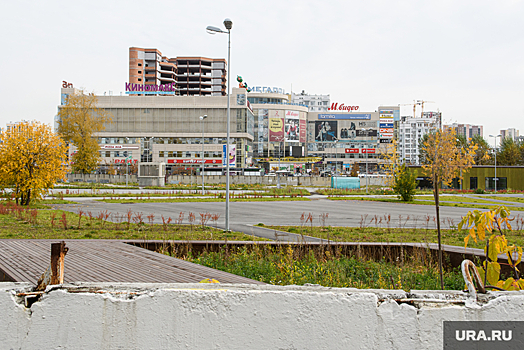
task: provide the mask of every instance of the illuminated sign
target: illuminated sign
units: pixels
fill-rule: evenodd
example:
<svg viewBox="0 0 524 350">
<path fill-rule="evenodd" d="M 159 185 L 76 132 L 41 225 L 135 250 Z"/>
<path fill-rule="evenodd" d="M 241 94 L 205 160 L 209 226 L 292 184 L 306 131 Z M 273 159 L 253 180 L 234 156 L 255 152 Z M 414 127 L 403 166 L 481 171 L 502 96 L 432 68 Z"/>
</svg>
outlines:
<svg viewBox="0 0 524 350">
<path fill-rule="evenodd" d="M 202 161 L 199 159 L 168 159 L 167 162 L 169 164 L 202 164 Z M 206 164 L 222 164 L 222 160 L 220 159 L 205 159 L 204 162 Z"/>
<path fill-rule="evenodd" d="M 359 106 L 346 106 L 343 104 L 338 105 L 338 103 L 332 103 L 331 107 L 327 109 L 330 110 L 336 111 L 334 110 L 343 111 L 357 111 L 359 108 Z"/>
<path fill-rule="evenodd" d="M 252 90 L 250 91 L 253 93 L 272 93 L 285 94 L 285 90 L 281 88 L 273 87 L 256 86 L 254 87 L 249 87 L 247 88 Z"/>
<path fill-rule="evenodd" d="M 371 114 L 358 114 L 353 113 L 349 114 L 320 114 L 318 115 L 318 119 L 348 119 L 353 120 L 357 119 L 366 120 L 370 120 L 371 118 Z"/>
<path fill-rule="evenodd" d="M 140 84 L 126 83 L 125 93 L 128 94 L 175 94 L 175 83 L 164 84 L 160 85 L 146 84 Z"/>
</svg>

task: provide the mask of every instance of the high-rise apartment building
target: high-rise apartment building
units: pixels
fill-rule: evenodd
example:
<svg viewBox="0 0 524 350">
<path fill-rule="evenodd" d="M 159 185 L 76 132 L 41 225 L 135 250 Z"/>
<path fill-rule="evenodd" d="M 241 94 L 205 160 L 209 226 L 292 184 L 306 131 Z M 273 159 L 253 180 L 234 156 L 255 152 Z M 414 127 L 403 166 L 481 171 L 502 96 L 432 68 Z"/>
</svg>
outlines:
<svg viewBox="0 0 524 350">
<path fill-rule="evenodd" d="M 500 130 L 500 134 L 502 138 L 503 139 L 507 138 L 507 137 L 512 139 L 515 140 L 519 139 L 519 130 L 517 130 L 514 128 L 508 128 L 510 129 Z"/>
<path fill-rule="evenodd" d="M 291 103 L 304 105 L 308 107 L 309 112 L 327 112 L 330 105 L 330 95 L 312 95 L 308 94 L 303 90 L 300 94 L 291 93 Z"/>
<path fill-rule="evenodd" d="M 446 127 L 448 127 L 455 130 L 457 134 L 457 135 L 461 135 L 465 137 L 467 140 L 471 139 L 475 136 L 478 135 L 482 137 L 483 137 L 483 126 L 481 125 L 463 124 L 454 123 L 448 126 Z"/>
<path fill-rule="evenodd" d="M 440 128 L 441 118 L 441 112 L 424 112 L 423 117 L 403 116 L 397 126 L 396 134 L 397 136 L 399 157 L 406 163 L 417 165 L 419 164 L 420 140 L 424 135 Z"/>
<path fill-rule="evenodd" d="M 158 86 L 167 86 L 172 95 L 184 95 L 217 96 L 226 95 L 226 73 L 227 63 L 225 59 L 217 59 L 201 57 L 191 57 L 189 56 L 170 58 L 163 56 L 159 50 L 152 48 L 152 49 L 132 47 L 129 50 L 129 84 L 136 84 L 139 86 L 155 86 L 155 89 L 147 90 L 150 94 L 157 94 L 153 91 L 158 91 Z M 143 89 L 132 95 L 141 95 Z"/>
</svg>

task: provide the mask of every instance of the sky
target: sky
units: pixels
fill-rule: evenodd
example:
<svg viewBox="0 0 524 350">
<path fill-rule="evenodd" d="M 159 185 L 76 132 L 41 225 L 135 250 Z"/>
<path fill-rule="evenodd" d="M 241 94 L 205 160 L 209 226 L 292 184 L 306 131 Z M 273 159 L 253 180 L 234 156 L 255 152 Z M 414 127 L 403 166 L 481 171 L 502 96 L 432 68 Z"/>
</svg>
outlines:
<svg viewBox="0 0 524 350">
<path fill-rule="evenodd" d="M 146 1 L 28 1 L 2 1 L 0 8 L 0 55 L 3 68 L 0 87 L 2 107 L 0 127 L 11 121 L 36 120 L 51 125 L 59 104 L 62 81 L 73 83 L 75 87 L 101 95 L 110 91 L 116 95 L 124 91 L 128 75 L 128 49 L 133 46 L 159 49 L 166 57 L 191 56 L 227 58 L 227 34 L 208 35 L 204 29 L 209 25 L 222 27 L 224 18 L 232 19 L 230 66 L 232 85 L 236 85 L 236 76 L 240 74 L 249 86 L 268 86 L 313 94 L 329 94 L 332 102 L 358 106 L 360 111 L 375 111 L 380 106 L 401 105 L 401 115 L 413 115 L 412 100 L 426 100 L 425 111 L 441 110 L 445 124 L 454 122 L 484 125 L 484 138 L 498 134 L 501 129 L 516 128 L 524 135 L 524 1 L 510 0 L 484 1 L 415 0 L 321 1 L 295 0 L 235 1 Z"/>
</svg>

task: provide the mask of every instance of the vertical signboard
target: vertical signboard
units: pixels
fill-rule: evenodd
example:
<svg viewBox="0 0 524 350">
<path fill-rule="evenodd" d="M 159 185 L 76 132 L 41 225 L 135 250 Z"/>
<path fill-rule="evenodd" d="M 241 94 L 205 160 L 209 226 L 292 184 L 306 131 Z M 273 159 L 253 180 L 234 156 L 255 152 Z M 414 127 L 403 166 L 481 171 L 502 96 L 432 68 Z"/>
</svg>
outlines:
<svg viewBox="0 0 524 350">
<path fill-rule="evenodd" d="M 379 110 L 379 131 L 380 139 L 392 139 L 393 137 L 393 129 L 394 115 L 394 111 L 392 110 L 387 110 L 383 109 L 385 110 Z"/>
<path fill-rule="evenodd" d="M 285 140 L 288 142 L 299 142 L 300 132 L 299 113 L 298 111 L 294 111 L 287 110 L 285 113 Z"/>
<path fill-rule="evenodd" d="M 267 124 L 268 110 L 266 109 L 259 109 L 258 112 L 258 141 L 257 145 L 258 151 L 259 154 L 263 154 L 263 149 L 264 141 L 267 141 Z M 265 126 L 264 123 L 264 119 L 265 121 Z"/>
<path fill-rule="evenodd" d="M 300 135 L 299 140 L 301 143 L 305 143 L 307 138 L 307 129 L 306 131 L 307 123 L 307 116 L 305 112 L 300 112 L 299 122 L 300 128 Z"/>
<path fill-rule="evenodd" d="M 279 142 L 284 141 L 285 136 L 284 131 L 284 118 L 283 111 L 277 110 L 269 110 L 269 142 Z"/>
<path fill-rule="evenodd" d="M 227 150 L 227 146 L 223 144 L 223 157 L 222 164 L 226 165 L 227 158 L 229 158 L 229 166 L 232 167 L 236 167 L 236 145 L 232 144 L 234 145 L 229 145 L 229 153 Z"/>
</svg>

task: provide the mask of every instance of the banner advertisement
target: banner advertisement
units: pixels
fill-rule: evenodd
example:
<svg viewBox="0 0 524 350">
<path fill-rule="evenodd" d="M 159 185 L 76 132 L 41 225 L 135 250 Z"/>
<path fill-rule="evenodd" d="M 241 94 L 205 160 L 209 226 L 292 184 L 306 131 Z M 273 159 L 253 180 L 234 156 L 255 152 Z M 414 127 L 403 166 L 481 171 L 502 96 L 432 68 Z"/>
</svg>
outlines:
<svg viewBox="0 0 524 350">
<path fill-rule="evenodd" d="M 307 117 L 305 112 L 300 112 L 300 116 L 299 123 L 300 123 L 299 127 L 300 135 L 299 140 L 301 143 L 305 143 L 307 140 L 307 129 L 306 131 L 307 125 Z"/>
<path fill-rule="evenodd" d="M 315 121 L 315 140 L 318 142 L 330 142 L 338 140 L 337 133 L 337 121 Z"/>
<path fill-rule="evenodd" d="M 285 137 L 284 130 L 284 116 L 282 111 L 276 110 L 270 110 L 269 117 L 268 116 L 269 122 L 269 142 L 279 142 L 284 141 Z"/>
<path fill-rule="evenodd" d="M 199 159 L 168 159 L 167 162 L 169 164 L 178 164 L 182 163 L 183 164 L 202 164 L 201 160 Z M 222 160 L 220 159 L 205 159 L 204 162 L 206 164 L 222 164 Z"/>
<path fill-rule="evenodd" d="M 228 154 L 229 160 L 229 166 L 232 167 L 236 167 L 236 146 L 234 143 L 233 145 L 229 145 L 229 153 L 227 150 L 227 145 L 223 145 L 223 153 L 222 164 L 226 165 L 226 157 Z"/>
<path fill-rule="evenodd" d="M 356 136 L 359 137 L 375 137 L 377 136 L 377 132 L 376 128 L 374 131 L 373 129 L 369 130 L 370 129 L 366 130 L 364 129 L 362 130 L 356 130 Z"/>
<path fill-rule="evenodd" d="M 375 121 L 358 121 L 356 122 L 355 123 L 357 128 L 376 128 L 377 126 L 377 122 Z"/>
<path fill-rule="evenodd" d="M 371 114 L 367 113 L 368 114 L 353 113 L 349 113 L 347 114 L 318 114 L 318 119 L 339 119 L 360 120 L 358 119 L 365 120 L 370 120 L 371 118 Z"/>
<path fill-rule="evenodd" d="M 300 134 L 299 111 L 285 111 L 285 141 L 290 142 L 299 142 Z"/>
<path fill-rule="evenodd" d="M 257 142 L 258 153 L 261 154 L 263 153 L 264 141 L 267 141 L 268 132 L 267 129 L 268 109 L 259 109 L 258 112 L 258 144 Z"/>
</svg>

